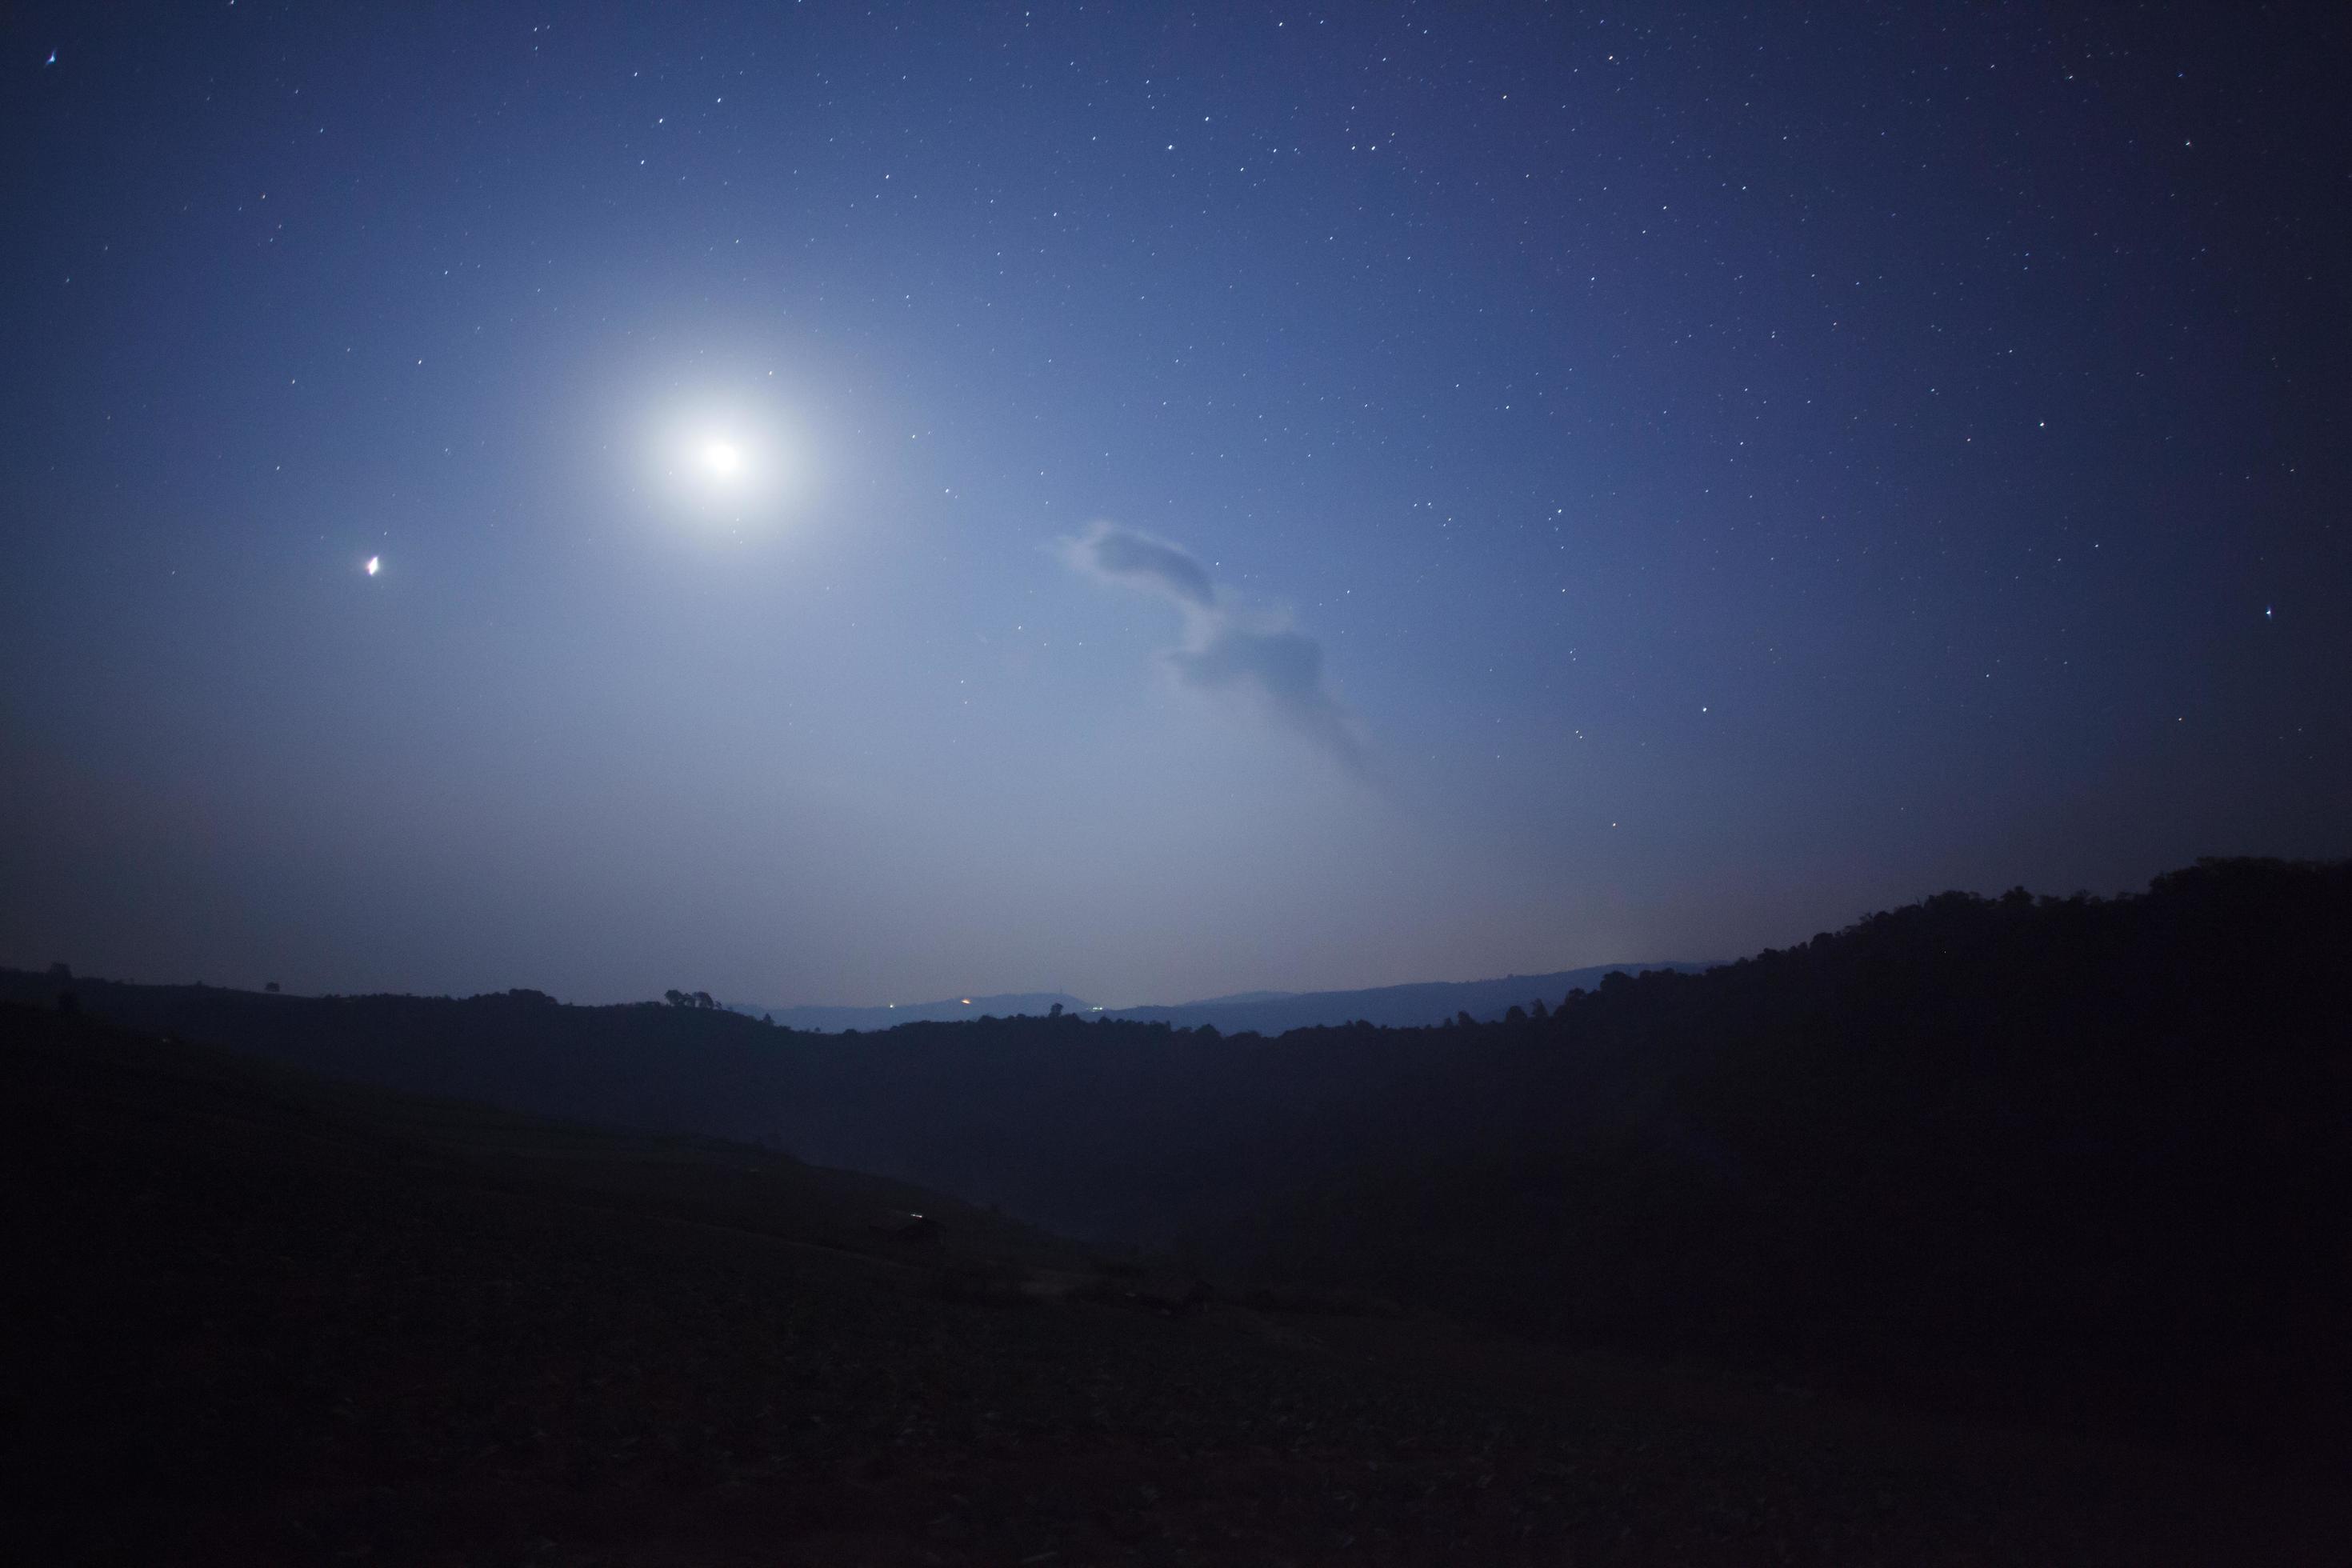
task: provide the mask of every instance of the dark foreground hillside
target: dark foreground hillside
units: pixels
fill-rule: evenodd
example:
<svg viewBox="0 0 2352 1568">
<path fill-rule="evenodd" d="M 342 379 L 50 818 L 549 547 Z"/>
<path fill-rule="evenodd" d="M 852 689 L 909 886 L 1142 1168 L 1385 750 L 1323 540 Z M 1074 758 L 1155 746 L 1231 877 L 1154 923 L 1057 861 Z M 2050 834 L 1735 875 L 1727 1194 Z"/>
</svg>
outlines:
<svg viewBox="0 0 2352 1568">
<path fill-rule="evenodd" d="M 1317 1029 L 1268 1038 L 1070 1017 L 910 1026 L 877 1035 L 814 1037 L 702 1008 L 560 1006 L 543 996 L 312 998 L 81 982 L 82 1006 L 132 1026 L 225 1043 L 340 1077 L 589 1121 L 774 1142 L 808 1160 L 898 1175 L 1095 1241 L 1172 1247 L 1226 1283 L 1350 1291 L 1566 1343 L 2062 1431 L 2118 1433 L 2312 1471 L 2352 1459 L 2352 866 L 2242 861 L 2200 864 L 2126 899 L 1939 896 L 1792 948 L 1699 973 L 1615 977 L 1501 1023 L 1426 1030 Z M 20 973 L 0 987 L 47 1002 L 56 986 Z"/>
<path fill-rule="evenodd" d="M 1542 1333 L 2017 1418 L 2133 1429 L 2291 1463 L 2352 1463 L 2352 866 L 2208 864 L 2160 879 L 2146 896 L 2111 900 L 1943 896 L 1698 977 L 1660 973 L 1606 985 L 1523 1027 L 1517 1059 L 1489 1067 L 1491 1102 L 1438 1136 L 1421 1161 L 1354 1158 L 1218 1234 L 1233 1258 L 1325 1283 L 1383 1289 Z M 1578 1124 L 1559 1110 L 1602 1084 L 1617 1098 L 1609 1115 Z M 1514 1093 L 1550 1112 L 1531 1120 L 1505 1108 Z"/>
<path fill-rule="evenodd" d="M 12 1554 L 27 1561 L 573 1563 L 2330 1562 L 2351 1523 L 2335 1489 L 2142 1452 L 1895 1417 L 1764 1386 L 1660 1373 L 1469 1334 L 1426 1316 L 1186 1302 L 1153 1274 L 1104 1269 L 1050 1238 L 893 1186 L 712 1142 L 608 1134 L 337 1086 L 76 1017 L 0 1007 L 0 1489 Z M 903 1234 L 909 1205 L 948 1222 L 936 1236 Z"/>
</svg>

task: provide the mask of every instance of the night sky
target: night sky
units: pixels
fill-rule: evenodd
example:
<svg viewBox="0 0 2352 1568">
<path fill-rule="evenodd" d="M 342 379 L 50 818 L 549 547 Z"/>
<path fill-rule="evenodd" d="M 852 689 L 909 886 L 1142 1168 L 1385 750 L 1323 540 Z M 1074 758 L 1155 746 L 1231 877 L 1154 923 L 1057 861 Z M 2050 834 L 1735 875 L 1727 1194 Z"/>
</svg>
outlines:
<svg viewBox="0 0 2352 1568">
<path fill-rule="evenodd" d="M 590 1002 L 698 988 L 743 1001 L 861 1003 L 1057 987 L 1105 1005 L 1743 954 L 1947 887 L 2117 892 L 2202 854 L 2352 852 L 2351 177 L 2343 94 L 2352 64 L 2330 6 L 1912 6 L 270 5 L 11 7 L 0 58 L 0 963 L 308 991 L 541 989 Z"/>
</svg>

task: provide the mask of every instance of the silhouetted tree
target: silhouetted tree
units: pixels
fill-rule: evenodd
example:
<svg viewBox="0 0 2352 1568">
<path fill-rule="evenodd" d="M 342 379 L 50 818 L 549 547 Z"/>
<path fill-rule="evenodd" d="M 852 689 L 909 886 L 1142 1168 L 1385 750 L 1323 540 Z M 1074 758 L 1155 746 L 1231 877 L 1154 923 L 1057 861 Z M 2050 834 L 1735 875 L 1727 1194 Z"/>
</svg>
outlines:
<svg viewBox="0 0 2352 1568">
<path fill-rule="evenodd" d="M 1064 1005 L 1056 1003 L 1052 1005 L 1048 1016 L 1052 1018 L 1058 1018 L 1064 1016 Z"/>
<path fill-rule="evenodd" d="M 1530 1005 L 1530 1016 L 1537 1021 L 1546 1020 L 1549 1016 L 1549 1010 L 1541 997 L 1534 998 Z"/>
<path fill-rule="evenodd" d="M 669 988 L 663 994 L 666 1001 L 674 1007 L 681 1007 L 688 1005 L 688 997 L 677 988 Z"/>
<path fill-rule="evenodd" d="M 717 1005 L 709 994 L 703 991 L 698 991 L 692 994 L 695 1005 L 698 1007 L 706 1009 L 715 1008 Z"/>
</svg>

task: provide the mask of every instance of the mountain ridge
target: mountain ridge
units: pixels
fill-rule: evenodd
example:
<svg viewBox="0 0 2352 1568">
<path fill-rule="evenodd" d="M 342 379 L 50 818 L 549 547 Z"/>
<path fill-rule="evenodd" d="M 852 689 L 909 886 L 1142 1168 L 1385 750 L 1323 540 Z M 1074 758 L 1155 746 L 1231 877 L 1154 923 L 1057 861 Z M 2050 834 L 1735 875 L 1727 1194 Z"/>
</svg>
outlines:
<svg viewBox="0 0 2352 1568">
<path fill-rule="evenodd" d="M 834 1033 L 887 1029 L 909 1023 L 939 1023 L 989 1016 L 1045 1016 L 1059 1005 L 1064 1011 L 1133 1022 L 1168 1024 L 1175 1027 L 1213 1026 L 1222 1033 L 1278 1034 L 1290 1029 L 1365 1022 L 1395 1028 L 1446 1024 L 1465 1011 L 1479 1023 L 1499 1021 L 1513 1005 L 1526 1007 L 1538 1000 L 1552 1007 L 1572 989 L 1594 989 L 1607 973 L 1622 972 L 1633 976 L 1658 970 L 1700 973 L 1722 962 L 1670 960 L 1599 964 L 1543 973 L 1455 982 L 1415 982 L 1382 986 L 1307 992 L 1253 991 L 1175 1004 L 1153 1004 L 1120 1008 L 1097 1008 L 1077 996 L 1060 992 L 1016 993 L 875 1006 L 806 1005 L 781 1007 L 737 1002 L 727 1004 L 729 1010 L 796 1030 Z"/>
<path fill-rule="evenodd" d="M 1001 994 L 922 1002 L 866 1006 L 814 1005 L 773 1006 L 737 1002 L 724 1004 L 728 1010 L 751 1017 L 771 1020 L 781 1026 L 805 1032 L 841 1033 L 887 1029 L 908 1023 L 937 1023 L 991 1016 L 1047 1016 L 1057 1006 L 1067 1012 L 1086 1011 L 1089 1005 L 1081 999 L 1062 992 Z"/>
<path fill-rule="evenodd" d="M 1715 962 L 1660 961 L 1593 965 L 1535 975 L 1510 975 L 1467 982 L 1423 982 L 1360 989 L 1211 1000 L 1164 1006 L 1150 1005 L 1108 1011 L 1104 1016 L 1126 1021 L 1168 1024 L 1175 1027 L 1213 1026 L 1223 1033 L 1279 1034 L 1289 1030 L 1362 1022 L 1387 1027 L 1423 1027 L 1446 1024 L 1465 1011 L 1479 1023 L 1500 1021 L 1513 1006 L 1528 1007 L 1538 1001 L 1554 1007 L 1572 990 L 1596 988 L 1607 974 L 1620 972 L 1635 976 L 1658 970 L 1696 973 L 1717 965 Z"/>
</svg>

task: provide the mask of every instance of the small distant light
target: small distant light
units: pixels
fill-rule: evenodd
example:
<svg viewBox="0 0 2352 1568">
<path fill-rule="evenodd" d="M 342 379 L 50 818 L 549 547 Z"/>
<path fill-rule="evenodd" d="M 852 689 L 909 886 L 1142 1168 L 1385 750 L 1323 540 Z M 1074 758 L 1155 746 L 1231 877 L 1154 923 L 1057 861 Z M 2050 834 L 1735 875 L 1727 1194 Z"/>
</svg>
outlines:
<svg viewBox="0 0 2352 1568">
<path fill-rule="evenodd" d="M 364 568 L 365 574 L 372 577 L 379 574 L 380 568 L 380 557 L 373 556 L 367 560 Z"/>
<path fill-rule="evenodd" d="M 961 1000 L 961 1005 L 971 1005 L 971 999 L 965 998 Z"/>
</svg>

